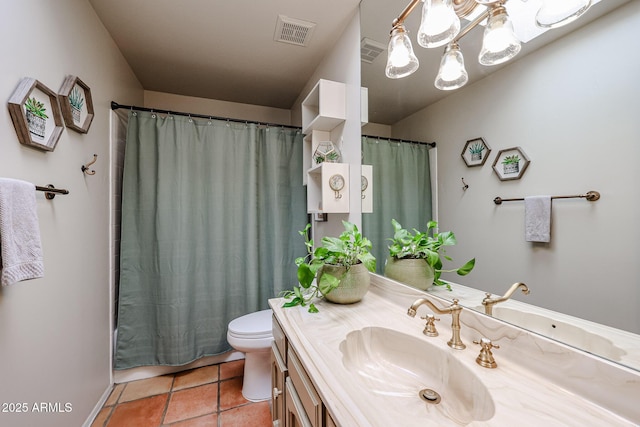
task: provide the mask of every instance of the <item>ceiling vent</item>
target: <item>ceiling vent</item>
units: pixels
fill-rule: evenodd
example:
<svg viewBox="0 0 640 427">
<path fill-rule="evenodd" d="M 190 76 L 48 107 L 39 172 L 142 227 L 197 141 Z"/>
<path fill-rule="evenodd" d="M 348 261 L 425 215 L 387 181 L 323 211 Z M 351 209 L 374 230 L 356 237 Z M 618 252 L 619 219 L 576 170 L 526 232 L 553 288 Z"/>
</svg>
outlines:
<svg viewBox="0 0 640 427">
<path fill-rule="evenodd" d="M 365 37 L 361 41 L 361 61 L 368 63 L 372 63 L 381 53 L 385 51 L 386 47 L 385 45 L 376 41 L 369 39 Z"/>
<path fill-rule="evenodd" d="M 302 46 L 307 46 L 316 25 L 316 23 L 290 18 L 283 15 L 279 15 L 277 21 L 274 39 L 276 41 Z"/>
</svg>

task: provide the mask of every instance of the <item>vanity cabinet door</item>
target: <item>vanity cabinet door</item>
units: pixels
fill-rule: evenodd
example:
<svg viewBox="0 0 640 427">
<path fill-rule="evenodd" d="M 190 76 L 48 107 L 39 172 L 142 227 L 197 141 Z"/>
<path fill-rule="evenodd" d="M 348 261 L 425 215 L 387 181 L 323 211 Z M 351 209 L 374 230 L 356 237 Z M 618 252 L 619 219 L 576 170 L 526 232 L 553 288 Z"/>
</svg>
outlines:
<svg viewBox="0 0 640 427">
<path fill-rule="evenodd" d="M 291 381 L 291 378 L 286 378 L 285 395 L 285 402 L 286 422 L 285 427 L 313 427 L 306 414 L 302 403 Z"/>
<path fill-rule="evenodd" d="M 285 427 L 285 381 L 287 373 L 287 368 L 279 352 L 275 340 L 272 344 L 271 357 L 271 369 L 272 391 L 272 415 L 273 427 Z"/>
<path fill-rule="evenodd" d="M 288 357 L 288 376 L 287 381 L 291 381 L 292 387 L 295 388 L 296 393 L 309 420 L 312 427 L 320 427 L 324 426 L 323 418 L 324 406 L 322 401 L 299 358 L 293 348 L 289 346 Z"/>
</svg>

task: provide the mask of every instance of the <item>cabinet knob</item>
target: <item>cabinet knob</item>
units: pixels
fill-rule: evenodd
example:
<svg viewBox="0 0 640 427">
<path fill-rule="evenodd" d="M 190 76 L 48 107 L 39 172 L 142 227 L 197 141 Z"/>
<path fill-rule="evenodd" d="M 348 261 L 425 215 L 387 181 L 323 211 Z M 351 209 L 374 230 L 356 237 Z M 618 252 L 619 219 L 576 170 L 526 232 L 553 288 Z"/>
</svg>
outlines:
<svg viewBox="0 0 640 427">
<path fill-rule="evenodd" d="M 282 391 L 278 390 L 277 387 L 274 387 L 273 390 L 273 397 L 275 398 L 282 394 Z"/>
</svg>

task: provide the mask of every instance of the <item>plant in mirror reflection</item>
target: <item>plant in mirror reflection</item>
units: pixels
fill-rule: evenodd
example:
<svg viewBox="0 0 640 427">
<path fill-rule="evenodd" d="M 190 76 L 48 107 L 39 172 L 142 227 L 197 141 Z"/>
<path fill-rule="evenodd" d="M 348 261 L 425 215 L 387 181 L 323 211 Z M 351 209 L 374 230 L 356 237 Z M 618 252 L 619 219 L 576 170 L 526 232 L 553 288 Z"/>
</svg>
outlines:
<svg viewBox="0 0 640 427">
<path fill-rule="evenodd" d="M 457 242 L 456 238 L 453 232 L 447 231 L 439 233 L 434 230 L 437 229 L 437 222 L 433 221 L 428 222 L 426 231 L 422 232 L 416 229 L 412 232 L 402 227 L 400 223 L 392 218 L 392 223 L 394 230 L 394 235 L 389 246 L 389 255 L 396 259 L 424 259 L 427 263 L 434 271 L 434 275 L 433 284 L 439 286 L 445 286 L 451 291 L 451 286 L 447 283 L 441 280 L 440 277 L 443 272 L 456 272 L 459 276 L 464 276 L 471 272 L 475 265 L 475 258 L 471 259 L 460 268 L 448 270 L 443 270 L 443 263 L 441 258 L 452 262 L 452 258 L 446 255 L 445 246 L 454 246 Z"/>
</svg>

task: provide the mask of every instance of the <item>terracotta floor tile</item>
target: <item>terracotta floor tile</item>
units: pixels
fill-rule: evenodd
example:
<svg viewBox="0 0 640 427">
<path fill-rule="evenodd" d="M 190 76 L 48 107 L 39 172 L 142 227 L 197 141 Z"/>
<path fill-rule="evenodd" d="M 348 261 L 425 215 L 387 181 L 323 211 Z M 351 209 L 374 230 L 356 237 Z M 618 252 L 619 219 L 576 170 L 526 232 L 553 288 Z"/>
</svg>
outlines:
<svg viewBox="0 0 640 427">
<path fill-rule="evenodd" d="M 168 394 L 163 394 L 130 402 L 118 404 L 115 408 L 109 421 L 106 427 L 158 427 L 161 423 L 163 414 L 166 404 L 168 398 Z"/>
<path fill-rule="evenodd" d="M 211 365 L 175 374 L 175 377 L 172 390 L 174 391 L 196 386 L 218 381 L 218 375 L 219 365 Z"/>
<path fill-rule="evenodd" d="M 171 427 L 217 427 L 218 423 L 217 422 L 218 418 L 218 414 L 209 414 L 204 416 L 190 419 L 172 424 L 171 423 Z"/>
<path fill-rule="evenodd" d="M 270 427 L 272 424 L 272 418 L 268 402 L 258 402 L 231 409 L 220 413 L 220 427 Z"/>
<path fill-rule="evenodd" d="M 244 398 L 241 392 L 242 390 L 242 377 L 237 377 L 232 379 L 223 381 L 220 382 L 220 409 L 221 411 L 249 403 L 249 401 Z"/>
<path fill-rule="evenodd" d="M 130 382 L 126 384 L 126 386 L 120 397 L 120 403 L 147 397 L 170 392 L 173 381 L 173 375 L 168 375 Z"/>
<path fill-rule="evenodd" d="M 115 405 L 118 401 L 118 400 L 122 393 L 126 385 L 126 383 L 121 383 L 123 384 L 116 384 L 113 389 L 109 397 L 105 403 L 104 406 L 108 406 Z"/>
<path fill-rule="evenodd" d="M 101 409 L 97 416 L 95 418 L 91 425 L 91 427 L 103 427 L 110 414 L 113 409 L 113 407 L 109 406 L 110 407 L 105 407 Z"/>
<path fill-rule="evenodd" d="M 244 370 L 244 359 L 236 360 L 237 361 L 228 362 L 220 364 L 220 379 L 222 380 L 244 375 L 243 374 Z"/>
<path fill-rule="evenodd" d="M 168 424 L 211 413 L 216 412 L 218 407 L 217 398 L 218 400 L 218 383 L 213 383 L 179 391 L 172 393 L 171 397 L 164 419 L 164 423 Z"/>
</svg>

